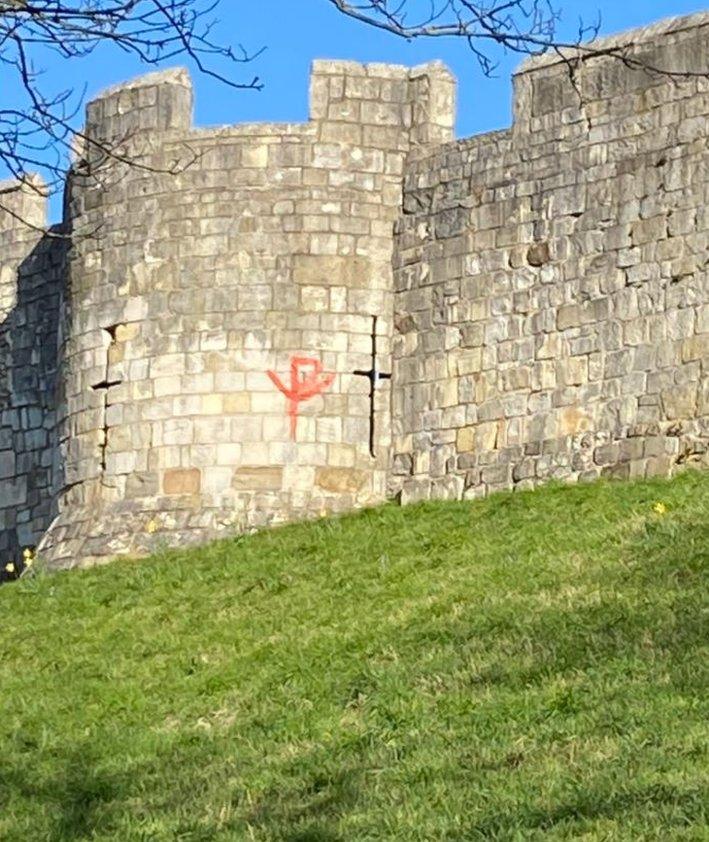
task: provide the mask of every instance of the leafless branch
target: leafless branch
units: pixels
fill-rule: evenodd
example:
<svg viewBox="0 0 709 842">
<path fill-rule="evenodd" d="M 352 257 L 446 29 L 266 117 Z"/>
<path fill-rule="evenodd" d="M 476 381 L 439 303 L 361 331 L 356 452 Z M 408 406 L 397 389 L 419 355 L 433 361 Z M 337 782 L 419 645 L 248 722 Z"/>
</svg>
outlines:
<svg viewBox="0 0 709 842">
<path fill-rule="evenodd" d="M 188 58 L 200 71 L 233 88 L 256 90 L 262 87 L 257 75 L 238 80 L 219 69 L 226 64 L 242 66 L 259 55 L 221 43 L 213 34 L 214 13 L 222 0 L 0 0 L 0 76 L 3 82 L 3 98 L 0 102 L 0 169 L 16 180 L 12 186 L 0 186 L 0 195 L 17 190 L 38 189 L 30 173 L 39 171 L 50 194 L 62 189 L 73 149 L 78 141 L 89 154 L 79 173 L 96 178 L 101 164 L 113 162 L 154 171 L 148 163 L 126 150 L 128 138 L 113 139 L 110 143 L 75 130 L 84 92 L 54 87 L 37 64 L 38 58 L 49 50 L 70 63 L 88 57 L 103 45 L 111 45 L 135 57 L 142 64 L 155 66 L 178 58 Z M 638 54 L 633 44 L 607 47 L 593 44 L 601 22 L 581 23 L 573 40 L 558 38 L 560 13 L 555 0 L 326 0 L 342 14 L 406 40 L 448 38 L 466 43 L 485 75 L 493 74 L 500 51 L 533 56 L 551 52 L 567 65 L 572 83 L 581 95 L 576 73 L 587 59 L 610 55 L 630 68 L 678 80 L 709 76 L 709 72 L 681 71 L 660 67 Z M 184 159 L 159 172 L 177 173 L 194 162 L 196 155 L 188 153 Z"/>
<path fill-rule="evenodd" d="M 363 23 L 386 31 L 407 40 L 435 38 L 453 38 L 467 43 L 485 75 L 491 75 L 497 66 L 491 46 L 521 54 L 539 55 L 554 47 L 576 47 L 581 41 L 595 37 L 598 31 L 598 22 L 592 25 L 581 24 L 578 41 L 566 44 L 557 41 L 556 35 L 560 14 L 550 0 L 450 0 L 327 0 L 342 13 Z"/>
<path fill-rule="evenodd" d="M 92 55 L 101 45 L 112 45 L 132 55 L 145 65 L 154 66 L 179 58 L 189 58 L 200 71 L 233 88 L 257 90 L 263 86 L 257 75 L 240 80 L 215 69 L 224 63 L 240 65 L 249 63 L 259 54 L 222 44 L 213 37 L 213 14 L 220 0 L 0 0 L 0 73 L 3 79 L 3 98 L 0 102 L 0 168 L 16 181 L 13 185 L 0 187 L 0 195 L 19 190 L 37 189 L 31 173 L 39 172 L 45 181 L 43 189 L 50 193 L 62 190 L 72 153 L 78 141 L 92 150 L 94 160 L 117 161 L 146 169 L 151 167 L 123 151 L 125 138 L 108 143 L 76 131 L 76 119 L 82 104 L 84 92 L 71 89 L 57 90 L 37 65 L 38 58 L 49 51 L 68 61 L 74 62 Z M 164 170 L 173 174 L 188 165 L 194 158 Z"/>
<path fill-rule="evenodd" d="M 601 48 L 593 44 L 602 24 L 598 14 L 592 22 L 580 21 L 574 40 L 561 39 L 557 33 L 562 13 L 552 0 L 422 0 L 327 0 L 340 12 L 364 24 L 380 29 L 407 40 L 442 38 L 456 39 L 467 43 L 485 75 L 491 75 L 496 67 L 495 50 L 500 49 L 523 55 L 539 55 L 554 51 L 561 61 L 582 63 L 588 59 L 605 56 L 615 57 L 630 68 L 642 70 L 651 74 L 681 80 L 695 77 L 708 78 L 709 71 L 682 71 L 656 66 L 632 53 L 633 43 L 621 47 Z"/>
</svg>

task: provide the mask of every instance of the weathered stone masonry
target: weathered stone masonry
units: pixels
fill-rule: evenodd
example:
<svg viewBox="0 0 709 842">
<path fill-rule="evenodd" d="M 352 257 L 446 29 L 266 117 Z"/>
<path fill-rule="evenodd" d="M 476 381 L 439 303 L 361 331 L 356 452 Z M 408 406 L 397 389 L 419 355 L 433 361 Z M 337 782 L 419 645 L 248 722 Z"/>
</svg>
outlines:
<svg viewBox="0 0 709 842">
<path fill-rule="evenodd" d="M 705 461 L 709 439 L 709 81 L 709 14 L 700 14 L 615 38 L 647 64 L 687 73 L 674 79 L 630 67 L 609 56 L 576 66 L 572 84 L 567 63 L 538 58 L 523 65 L 516 77 L 514 128 L 461 142 L 452 140 L 454 82 L 438 63 L 413 69 L 316 61 L 311 84 L 311 120 L 305 124 L 193 129 L 191 84 L 184 70 L 153 74 L 105 93 L 88 107 L 86 132 L 138 160 L 138 168 L 102 157 L 90 143 L 68 184 L 64 227 L 71 240 L 43 236 L 20 224 L 16 215 L 43 223 L 43 198 L 33 193 L 13 194 L 15 216 L 0 216 L 0 552 L 4 558 L 37 543 L 50 564 L 68 566 L 149 550 L 159 541 L 188 542 L 279 521 L 376 503 L 397 492 L 404 501 L 430 497 L 468 497 L 549 480 L 666 474 L 687 463 Z M 369 370 L 393 374 L 377 383 L 371 407 Z M 378 358 L 371 359 L 375 323 Z"/>
<path fill-rule="evenodd" d="M 46 222 L 46 203 L 41 182 L 37 181 L 27 193 L 9 193 L 1 197 L 9 212 L 0 214 L 0 562 L 16 559 L 21 549 L 36 544 L 51 523 L 55 501 L 63 481 L 63 469 L 58 455 L 56 413 L 61 390 L 58 378 L 58 355 L 60 347 L 60 320 L 63 309 L 63 273 L 66 244 L 58 227 L 44 237 L 41 232 Z M 0 191 L 10 184 L 0 181 Z"/>
<path fill-rule="evenodd" d="M 404 159 L 412 144 L 439 143 L 452 137 L 454 83 L 440 64 L 415 69 L 318 61 L 312 70 L 311 121 L 304 125 L 242 126 L 211 130 L 192 129 L 192 88 L 184 70 L 154 74 L 109 91 L 88 106 L 86 135 L 115 147 L 113 160 L 101 161 L 102 150 L 89 143 L 83 156 L 98 174 L 78 164 L 68 187 L 66 228 L 74 232 L 64 272 L 66 299 L 55 321 L 67 327 L 54 337 L 52 360 L 61 355 L 60 387 L 52 393 L 56 420 L 41 416 L 55 436 L 61 480 L 47 480 L 42 502 L 55 517 L 41 545 L 41 553 L 54 565 L 70 565 L 148 549 L 163 537 L 186 542 L 308 514 L 340 510 L 382 500 L 386 496 L 391 428 L 388 387 L 376 392 L 376 427 L 371 455 L 369 381 L 353 372 L 370 370 L 374 316 L 377 320 L 378 367 L 391 369 L 393 226 L 401 208 Z M 18 536 L 19 512 L 11 510 L 6 525 L 14 546 L 39 542 L 49 523 L 39 518 Z M 302 399 L 294 404 L 287 394 L 294 389 Z M 126 156 L 139 166 L 123 165 Z"/>
<path fill-rule="evenodd" d="M 515 121 L 511 130 L 412 152 L 407 162 L 403 214 L 398 224 L 395 263 L 396 313 L 393 472 L 406 500 L 428 497 L 471 497 L 499 489 L 530 486 L 548 479 L 583 480 L 601 476 L 633 477 L 670 473 L 677 465 L 707 459 L 709 397 L 709 15 L 705 13 L 601 42 L 599 48 L 630 45 L 628 54 L 649 66 L 688 74 L 683 78 L 651 73 L 609 58 L 590 60 L 575 68 L 573 85 L 568 64 L 544 58 L 526 61 L 515 78 Z"/>
</svg>

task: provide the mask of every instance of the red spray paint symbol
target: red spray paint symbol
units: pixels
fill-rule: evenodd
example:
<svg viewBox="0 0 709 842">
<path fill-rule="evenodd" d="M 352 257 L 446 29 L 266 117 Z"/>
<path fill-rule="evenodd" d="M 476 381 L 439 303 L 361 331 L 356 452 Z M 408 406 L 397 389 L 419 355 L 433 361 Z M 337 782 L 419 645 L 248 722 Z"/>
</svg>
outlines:
<svg viewBox="0 0 709 842">
<path fill-rule="evenodd" d="M 322 363 L 314 358 L 293 356 L 290 362 L 290 387 L 286 386 L 280 379 L 276 373 L 270 370 L 267 371 L 268 376 L 275 385 L 288 399 L 288 413 L 290 420 L 290 428 L 291 438 L 295 441 L 299 406 L 300 402 L 307 400 L 324 391 L 331 385 L 335 377 L 335 373 L 324 373 Z"/>
</svg>

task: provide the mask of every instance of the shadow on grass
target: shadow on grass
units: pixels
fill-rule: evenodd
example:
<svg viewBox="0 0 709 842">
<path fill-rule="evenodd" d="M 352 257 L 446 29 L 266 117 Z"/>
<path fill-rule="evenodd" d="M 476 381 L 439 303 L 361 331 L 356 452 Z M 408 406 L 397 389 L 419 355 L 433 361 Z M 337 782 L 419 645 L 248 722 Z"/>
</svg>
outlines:
<svg viewBox="0 0 709 842">
<path fill-rule="evenodd" d="M 257 834 L 256 838 L 294 842 L 346 842 L 336 829 L 338 821 L 360 801 L 359 772 L 353 769 L 338 769 L 334 762 L 324 769 L 320 755 L 301 758 L 287 776 L 293 785 L 286 783 L 268 789 L 248 812 L 238 808 L 232 819 L 226 822 L 204 820 L 200 795 L 190 800 L 188 791 L 200 788 L 200 773 L 184 746 L 177 746 L 145 765 L 132 764 L 117 772 L 98 770 L 99 761 L 92 753 L 90 744 L 78 745 L 61 760 L 54 756 L 55 773 L 41 780 L 32 772 L 31 757 L 38 747 L 27 744 L 16 763 L 0 762 L 0 811 L 11 811 L 13 801 L 24 802 L 24 814 L 15 818 L 17 831 L 28 820 L 34 838 L 63 842 L 100 838 L 119 840 L 177 838 L 198 842 L 225 838 L 244 839 L 248 830 Z M 168 779 L 172 771 L 175 775 L 166 791 L 164 787 L 151 803 L 145 801 L 144 781 L 152 779 Z M 139 826 L 146 820 L 155 827 L 165 821 L 164 836 L 153 836 Z M 240 802 L 239 793 L 233 792 L 232 804 Z M 214 780 L 220 779 L 220 769 L 214 768 Z M 210 767 L 205 756 L 202 772 Z"/>
<path fill-rule="evenodd" d="M 525 687 L 567 673 L 609 667 L 633 658 L 650 664 L 659 657 L 667 661 L 667 674 L 675 691 L 701 692 L 704 677 L 699 670 L 687 670 L 687 652 L 701 650 L 706 641 L 706 627 L 702 607 L 709 530 L 706 525 L 684 524 L 685 541 L 678 541 L 661 523 L 650 523 L 641 537 L 624 551 L 623 563 L 599 567 L 580 579 L 580 601 L 553 600 L 555 590 L 549 589 L 553 602 L 532 601 L 525 614 L 511 600 L 481 612 L 474 602 L 454 619 L 448 613 L 433 617 L 428 609 L 409 618 L 395 635 L 411 651 L 422 653 L 443 649 L 453 649 L 463 664 L 470 655 L 484 663 L 471 671 L 468 680 L 471 685 Z M 673 651 L 680 657 L 671 659 Z"/>
<path fill-rule="evenodd" d="M 332 825 L 354 808 L 360 800 L 360 772 L 353 768 L 319 770 L 306 776 L 301 785 L 296 786 L 291 789 L 273 788 L 263 796 L 248 818 L 248 824 L 266 834 L 264 838 L 277 839 L 287 842 L 345 842 L 343 837 Z"/>
<path fill-rule="evenodd" d="M 82 745 L 76 747 L 61 763 L 61 769 L 40 785 L 29 764 L 30 756 L 27 765 L 12 767 L 5 763 L 0 766 L 0 805 L 5 809 L 12 793 L 35 805 L 38 813 L 44 813 L 47 818 L 47 838 L 57 842 L 93 838 L 98 826 L 103 830 L 110 830 L 110 817 L 107 823 L 109 805 L 128 796 L 131 782 L 136 779 L 133 770 L 119 773 L 99 772 L 95 767 L 89 746 Z"/>
<path fill-rule="evenodd" d="M 576 793 L 576 797 L 545 809 L 521 806 L 518 810 L 510 809 L 492 814 L 470 828 L 463 838 L 468 839 L 504 839 L 517 838 L 517 834 L 538 833 L 544 834 L 555 829 L 582 832 L 585 828 L 572 826 L 584 825 L 597 820 L 620 820 L 627 822 L 629 815 L 642 813 L 657 831 L 686 827 L 701 819 L 704 811 L 703 795 L 700 788 L 684 790 L 661 784 L 657 784 L 612 795 L 601 792 Z"/>
</svg>

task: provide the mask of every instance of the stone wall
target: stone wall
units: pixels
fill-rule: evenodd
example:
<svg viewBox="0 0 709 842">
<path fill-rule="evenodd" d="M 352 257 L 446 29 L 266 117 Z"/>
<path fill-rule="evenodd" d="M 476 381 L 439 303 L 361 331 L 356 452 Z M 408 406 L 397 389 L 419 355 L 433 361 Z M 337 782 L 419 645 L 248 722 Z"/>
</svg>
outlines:
<svg viewBox="0 0 709 842">
<path fill-rule="evenodd" d="M 316 61 L 312 76 L 310 121 L 303 125 L 251 125 L 205 130 L 191 128 L 191 84 L 184 70 L 155 74 L 109 91 L 88 107 L 86 159 L 94 164 L 90 178 L 77 166 L 68 206 L 76 234 L 68 265 L 72 304 L 65 358 L 67 413 L 59 425 L 68 447 L 64 456 L 67 488 L 58 501 L 60 512 L 40 551 L 56 566 L 148 550 L 164 539 L 172 543 L 198 540 L 242 528 L 384 501 L 390 449 L 389 385 L 377 390 L 371 449 L 369 379 L 354 372 L 372 368 L 372 334 L 376 316 L 379 367 L 391 369 L 393 224 L 399 215 L 404 158 L 412 144 L 452 138 L 454 81 L 441 65 L 413 69 Z M 139 166 L 126 167 L 121 158 L 139 159 Z M 112 145 L 110 160 L 100 146 Z"/>
<path fill-rule="evenodd" d="M 65 245 L 61 228 L 42 233 L 46 222 L 46 200 L 41 182 L 35 180 L 22 189 L 10 182 L 0 182 L 0 552 L 1 570 L 8 561 L 16 560 L 23 548 L 37 545 L 53 516 L 53 500 L 62 480 L 56 433 L 56 415 L 59 399 L 57 379 L 62 291 L 61 285 Z"/>
<path fill-rule="evenodd" d="M 709 14 L 703 13 L 600 42 L 604 57 L 569 54 L 525 62 L 515 79 L 515 122 L 510 130 L 453 142 L 454 81 L 440 63 L 412 69 L 342 62 L 314 63 L 309 123 L 196 129 L 192 125 L 192 87 L 185 70 L 162 71 L 108 91 L 88 106 L 85 142 L 68 183 L 64 227 L 42 234 L 45 209 L 41 189 L 0 193 L 0 382 L 0 562 L 39 542 L 39 553 L 53 566 L 72 566 L 223 535 L 248 528 L 400 498 L 465 497 L 547 481 L 668 474 L 685 464 L 706 462 L 709 443 Z"/>
<path fill-rule="evenodd" d="M 515 123 L 513 129 L 410 153 L 406 171 L 403 215 L 399 223 L 395 256 L 394 425 L 393 490 L 401 490 L 403 501 L 430 497 L 471 497 L 500 489 L 531 486 L 546 479 L 584 480 L 602 476 L 631 477 L 671 473 L 678 465 L 706 459 L 709 431 L 709 53 L 709 15 L 705 13 L 600 42 L 601 49 L 625 51 L 626 63 L 610 56 L 571 63 L 545 58 L 527 61 L 515 78 Z M 674 78 L 647 68 L 671 69 Z"/>
</svg>

